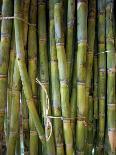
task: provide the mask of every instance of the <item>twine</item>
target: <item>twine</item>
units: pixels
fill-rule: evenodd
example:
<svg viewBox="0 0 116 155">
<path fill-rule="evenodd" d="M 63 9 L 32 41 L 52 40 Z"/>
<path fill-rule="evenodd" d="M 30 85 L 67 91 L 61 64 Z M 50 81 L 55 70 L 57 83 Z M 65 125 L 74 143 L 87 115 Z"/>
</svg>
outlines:
<svg viewBox="0 0 116 155">
<path fill-rule="evenodd" d="M 81 116 L 74 117 L 70 117 L 56 116 L 48 115 L 49 109 L 49 103 L 50 103 L 48 94 L 46 89 L 42 82 L 40 82 L 38 78 L 36 78 L 36 82 L 41 86 L 44 91 L 46 95 L 46 107 L 45 116 L 44 116 L 46 119 L 45 129 L 46 141 L 50 141 L 49 140 L 52 134 L 52 130 L 53 130 L 52 124 L 50 119 L 62 119 L 60 120 L 65 121 L 76 120 L 83 121 L 84 126 L 86 127 L 90 124 L 88 124 L 85 117 Z M 48 136 L 48 130 L 50 126 L 50 132 Z"/>
<path fill-rule="evenodd" d="M 25 19 L 15 16 L 0 16 L 0 20 L 8 20 L 17 19 L 24 22 L 26 24 L 30 26 L 36 27 L 36 24 L 33 24 L 25 21 Z"/>
<path fill-rule="evenodd" d="M 36 82 L 41 86 L 44 91 L 46 95 L 46 105 L 45 118 L 46 118 L 45 131 L 46 141 L 50 141 L 49 140 L 52 134 L 52 124 L 49 117 L 48 118 L 49 108 L 49 97 L 46 89 L 44 85 L 36 78 Z M 50 132 L 48 136 L 48 130 L 50 126 Z"/>
</svg>

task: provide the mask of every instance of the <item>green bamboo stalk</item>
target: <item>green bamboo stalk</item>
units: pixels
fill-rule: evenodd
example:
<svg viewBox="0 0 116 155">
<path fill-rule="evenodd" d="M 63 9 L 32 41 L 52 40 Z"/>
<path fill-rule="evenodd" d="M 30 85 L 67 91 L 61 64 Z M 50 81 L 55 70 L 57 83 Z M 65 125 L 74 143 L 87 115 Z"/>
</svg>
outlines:
<svg viewBox="0 0 116 155">
<path fill-rule="evenodd" d="M 95 23 L 96 19 L 96 0 L 89 0 L 88 3 L 89 1 L 88 10 L 88 25 L 87 29 L 88 28 L 87 32 L 88 42 L 87 60 L 87 69 L 86 84 L 86 114 L 89 115 L 88 113 L 89 109 L 88 103 L 89 99 L 89 93 L 91 92 L 89 92 L 91 84 L 92 73 L 93 61 L 94 49 L 95 45 L 94 47 L 95 41 L 95 25 L 96 21 Z"/>
<path fill-rule="evenodd" d="M 63 20 L 62 13 L 62 3 L 61 5 L 60 0 L 55 0 L 54 3 L 54 14 L 55 30 L 55 34 L 56 46 L 57 52 L 58 66 L 59 72 L 60 84 L 61 102 L 62 112 L 62 116 L 68 118 L 66 117 L 70 117 L 69 97 L 69 88 L 68 83 L 67 64 L 65 51 L 64 46 L 64 41 L 62 27 L 62 18 Z M 73 139 L 71 125 L 71 121 L 66 119 L 66 121 L 64 118 L 63 122 L 64 136 L 66 148 L 66 155 L 70 155 L 74 154 L 73 145 Z"/>
<path fill-rule="evenodd" d="M 98 151 L 98 117 L 99 113 L 98 108 L 98 62 L 97 47 L 97 39 L 95 42 L 94 60 L 93 69 L 94 70 L 93 73 L 94 78 L 93 81 L 94 81 L 93 86 L 93 95 L 94 109 L 94 114 L 95 124 L 95 128 L 94 133 L 95 131 L 95 137 L 94 135 L 95 139 L 94 137 L 95 152 L 95 155 L 99 154 L 97 153 Z"/>
<path fill-rule="evenodd" d="M 93 144 L 94 146 L 93 141 L 93 135 L 94 137 L 93 133 L 94 135 L 93 130 L 93 118 L 94 120 L 93 113 L 93 96 L 91 95 L 89 95 L 89 106 L 88 104 L 89 108 L 89 109 L 88 113 L 89 112 L 88 116 L 89 114 L 88 119 L 88 127 L 87 131 L 88 129 L 87 134 L 87 153 L 86 151 L 87 155 L 91 155 L 92 154 Z"/>
<path fill-rule="evenodd" d="M 7 141 L 9 136 L 10 122 L 11 111 L 12 101 L 12 87 L 13 81 L 14 67 L 15 60 L 16 54 L 15 46 L 14 41 L 15 40 L 14 36 L 15 34 L 13 29 L 12 36 L 11 44 L 10 55 L 9 62 L 8 75 L 8 79 L 7 94 L 7 121 L 6 130 L 7 128 L 6 135 L 6 141 Z"/>
<path fill-rule="evenodd" d="M 27 49 L 27 45 L 28 31 L 29 27 L 27 23 L 28 23 L 29 19 L 29 12 L 30 0 L 24 0 L 23 2 L 22 0 L 23 10 L 23 18 L 25 22 L 23 23 L 24 25 L 24 49 L 26 50 Z"/>
<path fill-rule="evenodd" d="M 116 112 L 116 91 L 115 87 L 116 83 L 116 60 L 116 54 L 114 41 L 115 33 L 114 35 L 113 25 L 114 27 L 113 20 L 113 9 L 114 1 L 108 0 L 106 0 L 106 50 L 110 53 L 107 53 L 107 118 L 108 118 L 107 122 L 108 130 L 108 140 L 110 148 L 107 153 L 112 155 L 115 154 L 116 148 L 116 120 L 115 116 Z"/>
<path fill-rule="evenodd" d="M 22 113 L 23 117 L 21 118 L 23 118 L 22 122 L 23 126 L 23 136 L 24 150 L 24 154 L 27 154 L 27 151 L 29 154 L 29 114 L 27 105 L 26 100 L 23 89 L 22 91 Z M 26 22 L 23 22 L 23 37 L 24 35 L 23 39 L 24 43 L 25 57 L 26 63 L 27 65 L 27 43 L 28 33 L 28 29 L 29 25 L 27 24 L 29 20 L 29 12 L 30 0 L 24 0 L 26 1 L 22 1 L 23 13 L 23 20 Z"/>
<path fill-rule="evenodd" d="M 4 118 L 5 110 L 5 106 L 7 102 L 6 98 L 7 94 L 7 78 L 8 66 L 9 56 L 10 44 L 12 28 L 12 20 L 2 20 L 1 23 L 1 34 L 0 51 L 0 97 L 1 95 L 0 104 L 0 154 L 2 154 L 1 150 L 2 148 L 2 138 L 4 134 Z M 3 0 L 2 9 L 2 16 L 12 16 L 12 1 L 8 0 Z"/>
<path fill-rule="evenodd" d="M 30 112 L 35 125 L 38 133 L 39 137 L 43 143 L 44 145 L 45 143 L 45 138 L 44 131 L 42 126 L 36 109 L 34 103 L 35 105 L 32 93 L 31 85 L 27 71 L 25 60 L 25 54 L 23 41 L 22 37 L 23 39 L 23 25 L 22 21 L 19 20 L 15 18 L 14 20 L 15 30 L 16 49 L 17 56 L 17 60 L 20 74 L 22 83 L 23 84 L 23 88 L 27 103 L 28 107 Z M 14 7 L 14 15 L 18 17 L 21 17 L 21 13 L 20 15 L 19 10 L 21 11 L 22 10 L 21 5 L 21 1 L 19 0 L 15 0 Z"/>
<path fill-rule="evenodd" d="M 12 100 L 11 111 L 10 126 L 10 130 L 8 143 L 7 154 L 10 155 L 15 155 L 16 145 L 18 135 L 20 135 L 19 131 L 20 125 L 19 121 L 20 115 L 20 91 L 21 87 L 19 70 L 17 62 L 17 58 L 15 61 L 14 70 L 13 78 L 12 93 Z"/>
<path fill-rule="evenodd" d="M 88 113 L 91 112 L 91 106 L 93 105 L 89 106 L 90 87 L 91 87 L 92 72 L 93 62 L 94 51 L 95 43 L 95 32 L 96 16 L 96 0 L 89 0 L 88 3 L 88 24 L 87 31 L 88 43 L 87 58 L 87 69 L 86 73 L 87 71 L 86 82 L 86 113 L 87 119 L 89 122 L 88 118 L 90 114 Z M 89 143 L 93 143 L 91 142 L 90 142 L 90 138 L 88 137 L 89 135 L 88 136 L 89 132 L 91 135 L 92 130 L 92 126 L 91 128 L 92 125 L 91 125 L 87 127 L 90 128 L 87 131 L 87 136 L 86 134 L 87 141 L 87 148 L 89 148 L 89 146 L 90 146 L 90 148 L 92 147 L 90 145 L 92 145 L 92 144 L 88 144 Z M 89 155 L 91 151 L 92 153 L 92 150 L 90 149 L 89 151 L 88 153 Z M 93 139 L 93 136 L 91 136 L 91 139 Z M 90 100 L 91 102 L 91 99 Z"/>
<path fill-rule="evenodd" d="M 35 105 L 37 108 L 37 86 L 36 82 L 37 72 L 37 40 L 36 27 L 35 27 L 31 26 L 29 27 L 28 38 L 28 70 L 31 83 L 32 87 L 33 97 L 35 101 Z M 33 121 L 31 115 L 29 115 L 29 119 L 30 133 L 30 154 L 33 155 L 37 155 L 38 153 L 38 137 L 36 129 Z M 35 24 L 35 26 L 36 26 L 37 14 L 37 9 L 36 4 L 37 6 L 37 0 L 31 0 L 30 5 L 29 21 L 31 24 Z M 32 40 L 33 37 L 33 42 Z"/>
<path fill-rule="evenodd" d="M 105 105 L 106 101 L 105 103 L 106 97 L 106 53 L 100 53 L 105 51 L 105 0 L 102 1 L 100 0 L 97 1 L 98 13 L 98 90 L 99 88 L 98 95 L 99 112 L 99 147 L 100 151 L 104 150 L 103 149 L 104 142 L 105 130 Z M 102 152 L 99 152 L 100 155 Z"/>
<path fill-rule="evenodd" d="M 47 31 L 46 24 L 46 4 L 44 0 L 39 0 L 38 11 L 38 29 L 39 45 L 39 79 L 42 84 L 46 89 L 49 96 L 49 78 L 48 67 L 48 63 L 47 46 L 47 34 L 46 29 Z M 43 89 L 41 87 L 40 89 L 40 102 L 42 111 L 42 115 L 43 119 L 42 117 L 45 127 L 46 125 L 46 118 L 43 117 L 46 116 L 46 95 Z M 55 147 L 54 143 L 53 132 L 49 140 L 49 141 L 46 142 L 46 150 L 48 155 L 55 154 Z M 49 105 L 49 109 L 48 114 L 51 115 L 51 105 Z M 50 129 L 47 129 L 48 134 L 50 131 Z"/>
<path fill-rule="evenodd" d="M 72 130 L 73 134 L 74 144 L 75 145 L 76 136 L 75 138 L 76 131 L 76 119 L 75 119 L 77 115 L 77 89 L 76 84 L 77 86 L 77 80 L 76 82 L 77 78 L 77 57 L 75 56 L 74 60 L 74 64 L 73 69 L 74 67 L 73 72 L 73 76 L 72 87 L 70 100 L 71 114 L 71 118 L 73 118 L 74 118 L 74 120 L 72 119 L 71 122 Z"/>
<path fill-rule="evenodd" d="M 82 0 L 83 1 L 78 0 L 77 3 L 77 21 L 78 25 L 77 30 L 77 43 L 78 41 L 77 48 L 77 84 L 77 114 L 78 118 L 76 128 L 76 153 L 79 154 L 84 154 L 85 141 L 86 135 L 86 127 L 84 122 L 86 122 L 87 115 L 86 99 L 86 62 L 87 44 L 87 20 L 88 8 L 88 4 L 87 6 L 88 1 Z"/>
<path fill-rule="evenodd" d="M 0 0 L 0 17 L 2 14 L 2 0 Z M 1 19 L 0 21 L 0 42 L 1 40 Z"/>
<path fill-rule="evenodd" d="M 23 90 L 22 89 L 21 97 L 21 101 L 22 105 L 21 103 L 22 107 L 21 106 L 22 114 L 22 118 L 21 122 L 22 120 L 22 126 L 23 138 L 24 152 L 25 155 L 28 151 L 29 154 L 29 113 L 26 100 L 25 95 Z"/>
<path fill-rule="evenodd" d="M 94 104 L 94 118 L 97 119 L 98 119 L 98 62 L 97 49 L 95 49 L 94 56 L 94 67 L 93 65 L 94 73 L 94 88 L 93 92 Z"/>
<path fill-rule="evenodd" d="M 51 0 L 49 2 L 49 17 L 50 15 L 49 19 L 50 25 L 49 30 L 50 34 L 49 38 L 50 42 L 50 63 L 51 75 L 50 73 L 51 77 L 51 95 L 52 97 L 51 96 L 52 103 L 53 115 L 57 117 L 58 115 L 60 118 L 61 114 L 61 104 L 60 89 L 59 76 L 58 65 L 57 54 L 55 41 L 55 37 L 54 22 L 54 2 L 55 1 Z M 59 155 L 64 155 L 63 132 L 62 122 L 61 119 L 54 119 L 54 133 L 56 149 L 56 154 Z"/>
<path fill-rule="evenodd" d="M 68 74 L 69 84 L 71 84 L 70 81 L 71 83 L 72 72 L 73 62 L 74 46 L 74 28 L 75 12 L 75 1 L 73 0 L 68 0 L 68 4 L 67 17 L 67 32 L 66 36 L 67 34 L 66 41 L 66 52 L 67 62 Z"/>
</svg>

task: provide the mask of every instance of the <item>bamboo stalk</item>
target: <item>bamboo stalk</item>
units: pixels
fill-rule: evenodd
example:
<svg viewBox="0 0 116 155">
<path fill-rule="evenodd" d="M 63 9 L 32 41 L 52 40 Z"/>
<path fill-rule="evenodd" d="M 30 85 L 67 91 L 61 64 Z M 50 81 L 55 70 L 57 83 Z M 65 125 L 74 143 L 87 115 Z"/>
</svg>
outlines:
<svg viewBox="0 0 116 155">
<path fill-rule="evenodd" d="M 89 98 L 89 93 L 91 85 L 92 73 L 93 61 L 94 49 L 95 45 L 94 47 L 95 41 L 95 28 L 96 12 L 96 0 L 89 0 L 88 3 L 89 1 L 88 10 L 88 25 L 87 29 L 88 28 L 87 32 L 88 34 L 87 33 L 88 40 L 88 44 L 87 59 L 87 70 L 86 85 L 86 112 L 88 116 L 89 114 L 88 115 L 89 108 L 88 104 Z"/>
<path fill-rule="evenodd" d="M 46 20 L 46 2 L 45 4 L 44 0 L 40 0 L 39 2 L 38 9 L 38 32 L 39 36 L 38 34 L 39 40 L 39 79 L 42 84 L 46 89 L 49 96 L 49 77 L 48 66 L 48 62 L 47 45 L 47 40 L 46 23 L 47 25 Z M 46 129 L 46 118 L 44 118 L 46 115 L 46 95 L 43 89 L 41 87 L 40 90 L 40 98 L 42 113 L 43 121 Z M 46 142 L 46 150 L 48 155 L 55 154 L 55 149 L 53 133 L 52 133 L 50 138 L 49 141 Z M 49 109 L 48 114 L 51 115 L 51 105 L 49 105 Z M 47 132 L 48 134 L 50 133 L 50 129 L 47 128 Z"/>
<path fill-rule="evenodd" d="M 59 76 L 58 65 L 57 54 L 55 41 L 55 37 L 54 22 L 54 1 L 50 0 L 49 3 L 49 10 L 50 8 L 49 17 L 50 15 L 49 19 L 50 25 L 49 29 L 50 33 L 49 40 L 50 38 L 50 65 L 51 73 L 50 71 L 51 79 L 51 97 L 52 103 L 53 115 L 57 117 L 58 115 L 60 118 L 61 114 L 61 102 L 60 89 Z M 59 155 L 64 155 L 64 151 L 63 136 L 63 130 L 62 121 L 59 119 L 54 119 L 54 133 L 56 149 L 56 154 Z"/>
<path fill-rule="evenodd" d="M 23 136 L 24 150 L 24 154 L 27 154 L 27 151 L 29 154 L 29 114 L 27 105 L 26 100 L 23 89 L 22 91 L 22 112 L 23 118 L 22 116 L 23 120 L 22 118 L 23 132 Z M 23 19 L 25 22 L 23 24 L 23 37 L 24 45 L 25 55 L 26 65 L 27 63 L 27 47 L 28 41 L 27 43 L 28 33 L 28 27 L 29 27 L 27 23 L 28 23 L 29 19 L 29 12 L 30 0 L 24 0 L 26 1 L 22 1 L 23 13 Z"/>
<path fill-rule="evenodd" d="M 12 100 L 11 111 L 10 126 L 10 130 L 8 143 L 8 147 L 7 154 L 10 155 L 15 155 L 16 145 L 18 134 L 20 135 L 19 131 L 20 125 L 19 121 L 20 115 L 19 116 L 20 108 L 20 91 L 21 87 L 19 70 L 17 62 L 17 59 L 15 59 L 14 71 L 13 78 L 12 94 Z"/>
<path fill-rule="evenodd" d="M 70 117 L 70 113 L 69 108 L 70 110 L 69 103 L 69 90 L 68 81 L 67 68 L 67 64 L 65 51 L 64 46 L 64 41 L 62 27 L 62 13 L 61 9 L 62 9 L 60 0 L 58 1 L 54 1 L 54 14 L 55 30 L 55 34 L 56 46 L 57 52 L 58 66 L 59 72 L 60 84 L 61 102 L 62 112 L 62 116 L 68 118 L 66 117 Z M 69 120 L 63 120 L 64 137 L 65 141 L 66 149 L 66 153 L 67 155 L 71 155 L 74 154 L 73 145 L 73 139 L 71 125 L 71 121 Z"/>
<path fill-rule="evenodd" d="M 29 76 L 31 83 L 32 87 L 33 97 L 35 101 L 35 105 L 37 108 L 37 86 L 36 82 L 37 72 L 37 39 L 36 28 L 34 27 L 29 27 L 28 38 L 28 68 Z M 31 115 L 29 115 L 29 119 L 30 133 L 30 154 L 33 155 L 37 155 L 38 153 L 38 137 L 36 129 L 33 121 Z M 30 5 L 29 21 L 31 24 L 35 24 L 36 26 L 37 14 L 37 9 L 36 4 L 37 6 L 37 0 L 31 0 Z M 32 40 L 33 37 L 33 42 Z"/>
<path fill-rule="evenodd" d="M 76 131 L 76 153 L 83 154 L 84 154 L 85 141 L 86 135 L 86 126 L 84 122 L 85 122 L 87 118 L 86 96 L 86 62 L 87 44 L 87 22 L 88 4 L 87 6 L 88 1 L 80 1 L 78 0 L 77 3 L 77 21 L 78 25 L 77 30 L 77 65 L 77 115 L 79 119 L 77 120 Z"/>
<path fill-rule="evenodd" d="M 99 150 L 102 155 L 104 141 L 105 131 L 105 107 L 106 101 L 105 103 L 106 97 L 106 53 L 102 53 L 102 54 L 100 53 L 105 51 L 105 0 L 102 1 L 98 0 L 98 90 L 99 88 L 98 95 L 99 112 Z"/>
<path fill-rule="evenodd" d="M 115 121 L 116 121 L 115 117 L 114 117 L 116 113 L 116 91 L 115 86 L 116 82 L 116 72 L 115 74 L 116 68 L 116 54 L 114 41 L 115 33 L 114 35 L 113 24 L 113 2 L 115 1 L 110 1 L 106 0 L 106 50 L 110 53 L 107 53 L 107 115 L 108 121 L 107 119 L 108 127 L 108 140 L 110 148 L 108 151 L 108 154 L 115 154 L 116 148 L 116 125 Z"/>
<path fill-rule="evenodd" d="M 7 129 L 6 134 L 6 141 L 8 140 L 9 134 L 10 130 L 9 132 L 10 126 L 10 119 L 11 113 L 12 99 L 12 90 L 13 80 L 14 68 L 16 53 L 15 46 L 14 42 L 15 40 L 14 36 L 15 34 L 13 29 L 12 36 L 11 44 L 10 55 L 9 62 L 8 75 L 8 79 L 7 94 L 7 121 L 6 119 L 7 123 L 6 128 Z"/>
<path fill-rule="evenodd" d="M 74 118 L 74 120 L 71 121 L 72 130 L 73 134 L 73 138 L 74 144 L 75 146 L 76 136 L 75 138 L 76 130 L 76 123 L 75 118 L 77 117 L 77 86 L 76 88 L 77 84 L 77 80 L 76 82 L 77 78 L 77 57 L 75 56 L 74 60 L 73 75 L 72 87 L 70 100 L 71 112 L 71 118 Z"/>
<path fill-rule="evenodd" d="M 26 98 L 27 104 L 33 120 L 37 130 L 39 137 L 43 143 L 44 145 L 45 143 L 45 138 L 44 131 L 42 126 L 36 109 L 34 103 L 34 101 L 32 93 L 31 84 L 29 80 L 29 77 L 27 71 L 25 60 L 24 56 L 25 56 L 24 46 L 23 41 L 23 26 L 22 28 L 23 24 L 22 21 L 19 20 L 15 18 L 14 20 L 15 30 L 16 49 L 16 50 L 18 65 L 20 73 L 21 79 L 23 86 L 24 93 Z M 14 7 L 14 12 L 15 16 L 20 17 L 21 17 L 20 12 L 19 14 L 19 10 L 21 11 L 22 7 L 21 9 L 21 1 L 19 0 L 15 0 Z"/>
<path fill-rule="evenodd" d="M 74 46 L 74 29 L 75 21 L 74 23 L 75 19 L 75 1 L 73 0 L 68 0 L 68 4 L 67 17 L 67 32 L 66 36 L 67 34 L 66 41 L 66 54 L 67 60 L 68 76 L 69 84 L 71 84 L 72 71 L 73 63 Z"/>
<path fill-rule="evenodd" d="M 0 143 L 1 141 L 0 146 L 0 154 L 2 154 L 2 142 L 3 138 L 2 140 L 4 133 L 4 118 L 5 110 L 5 106 L 7 102 L 7 97 L 6 99 L 7 93 L 7 81 L 8 65 L 9 57 L 10 43 L 12 28 L 12 21 L 6 20 L 2 20 L 1 23 L 1 34 L 0 51 L 0 97 L 1 95 L 0 104 Z M 3 0 L 2 9 L 2 16 L 12 16 L 12 1 L 8 0 Z"/>
</svg>

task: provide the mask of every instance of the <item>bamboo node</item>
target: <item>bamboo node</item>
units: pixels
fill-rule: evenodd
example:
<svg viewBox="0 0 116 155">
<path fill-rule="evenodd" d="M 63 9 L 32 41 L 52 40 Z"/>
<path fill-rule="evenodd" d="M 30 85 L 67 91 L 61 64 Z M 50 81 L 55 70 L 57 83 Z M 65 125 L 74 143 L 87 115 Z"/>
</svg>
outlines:
<svg viewBox="0 0 116 155">
<path fill-rule="evenodd" d="M 0 79 L 7 78 L 7 74 L 0 74 Z"/>
<path fill-rule="evenodd" d="M 58 42 L 57 41 L 56 46 L 64 46 L 64 43 L 60 42 Z"/>
<path fill-rule="evenodd" d="M 5 113 L 5 110 L 4 109 L 0 109 L 0 117 L 3 117 Z"/>
<path fill-rule="evenodd" d="M 60 80 L 60 84 L 63 86 L 67 86 L 68 88 L 69 81 L 67 80 Z"/>
</svg>

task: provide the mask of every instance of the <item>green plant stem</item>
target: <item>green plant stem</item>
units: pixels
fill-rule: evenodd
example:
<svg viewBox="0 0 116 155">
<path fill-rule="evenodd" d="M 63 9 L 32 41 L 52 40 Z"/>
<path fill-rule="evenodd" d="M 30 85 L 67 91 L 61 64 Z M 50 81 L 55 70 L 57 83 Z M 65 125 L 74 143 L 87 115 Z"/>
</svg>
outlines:
<svg viewBox="0 0 116 155">
<path fill-rule="evenodd" d="M 55 31 L 55 36 L 56 44 L 57 54 L 58 64 L 59 74 L 60 84 L 61 102 L 62 112 L 62 116 L 68 118 L 66 117 L 70 117 L 69 97 L 69 88 L 68 84 L 67 65 L 66 56 L 64 46 L 64 42 L 62 26 L 62 19 L 63 21 L 62 12 L 62 5 L 60 1 L 61 0 L 56 1 L 56 0 L 54 2 L 54 13 Z M 65 141 L 66 149 L 66 155 L 72 155 L 74 153 L 73 146 L 73 138 L 71 126 L 71 121 L 66 119 L 67 120 L 63 120 L 64 137 Z"/>
<path fill-rule="evenodd" d="M 34 101 L 33 96 L 31 85 L 27 71 L 25 60 L 25 54 L 23 41 L 22 37 L 23 39 L 23 25 L 22 21 L 18 20 L 19 19 L 14 19 L 15 31 L 16 48 L 17 60 L 20 74 L 22 83 L 23 84 L 23 88 L 26 99 L 30 114 L 31 114 L 33 120 L 37 130 L 39 137 L 43 143 L 44 145 L 45 143 L 45 137 L 43 128 L 38 115 L 37 110 L 36 110 Z M 21 11 L 22 7 L 21 9 L 21 1 L 19 0 L 15 0 L 14 7 L 14 12 L 15 16 L 21 17 L 20 12 L 19 14 L 19 10 Z"/>
</svg>

